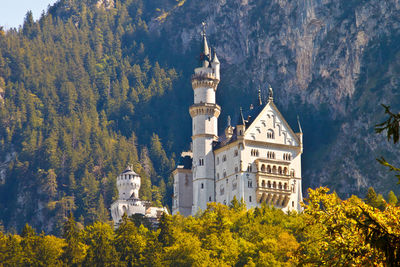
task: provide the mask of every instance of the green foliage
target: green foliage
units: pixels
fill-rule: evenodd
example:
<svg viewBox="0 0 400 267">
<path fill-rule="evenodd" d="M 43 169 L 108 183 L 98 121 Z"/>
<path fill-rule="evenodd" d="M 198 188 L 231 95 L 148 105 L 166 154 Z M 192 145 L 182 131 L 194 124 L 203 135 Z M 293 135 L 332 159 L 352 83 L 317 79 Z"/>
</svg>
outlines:
<svg viewBox="0 0 400 267">
<path fill-rule="evenodd" d="M 146 133 L 152 127 L 151 134 L 159 128 L 148 125 L 141 112 L 152 114 L 152 102 L 171 91 L 173 83 L 177 77 L 175 70 L 165 68 L 155 60 L 146 57 L 146 41 L 150 37 L 144 17 L 142 0 L 117 2 L 115 9 L 96 8 L 94 1 L 60 1 L 50 8 L 38 21 L 34 21 L 31 11 L 27 13 L 21 30 L 1 31 L 0 46 L 0 86 L 5 95 L 5 99 L 0 105 L 0 162 L 11 156 L 6 175 L 6 183 L 0 186 L 0 218 L 6 229 L 15 225 L 19 230 L 26 221 L 34 221 L 36 229 L 43 229 L 55 234 L 60 234 L 63 223 L 66 219 L 65 200 L 73 198 L 73 211 L 78 218 L 84 218 L 84 222 L 88 224 L 98 220 L 105 222 L 111 218 L 107 210 L 116 195 L 115 178 L 130 162 L 142 176 L 143 186 L 140 191 L 144 199 L 158 204 L 170 202 L 166 195 L 171 168 L 175 165 L 165 151 L 156 133 L 150 141 Z M 140 166 L 137 148 L 138 144 L 135 132 L 141 133 L 140 146 L 150 148 L 151 156 L 144 159 L 149 166 L 157 166 L 149 173 Z M 19 192 L 32 192 L 24 195 L 23 204 L 17 202 Z M 12 214 L 17 206 L 21 211 L 17 217 Z"/>
<path fill-rule="evenodd" d="M 281 211 L 264 206 L 255 210 L 248 211 L 240 206 L 230 208 L 224 205 L 213 203 L 204 212 L 197 217 L 188 217 L 164 215 L 160 218 L 159 230 L 150 230 L 143 225 L 135 225 L 134 220 L 124 216 L 119 228 L 113 231 L 108 224 L 97 222 L 80 231 L 72 215 L 64 224 L 63 239 L 50 236 L 37 235 L 31 227 L 26 226 L 21 236 L 9 234 L 5 235 L 0 232 L 0 258 L 6 267 L 14 262 L 32 259 L 28 265 L 34 265 L 41 260 L 55 266 L 61 265 L 74 266 L 221 266 L 293 266 L 292 257 L 299 245 L 297 238 L 301 236 L 297 233 L 302 223 L 302 216 L 297 214 L 285 214 Z M 47 243 L 51 242 L 54 246 L 53 250 L 49 250 Z M 45 254 L 47 259 L 42 260 Z"/>
</svg>

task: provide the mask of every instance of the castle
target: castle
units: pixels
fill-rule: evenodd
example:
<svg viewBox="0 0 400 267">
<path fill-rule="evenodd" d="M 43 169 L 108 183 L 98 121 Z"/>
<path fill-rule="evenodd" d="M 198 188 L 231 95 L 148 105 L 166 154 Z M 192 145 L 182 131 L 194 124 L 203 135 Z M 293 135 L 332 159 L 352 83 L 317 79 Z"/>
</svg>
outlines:
<svg viewBox="0 0 400 267">
<path fill-rule="evenodd" d="M 229 117 L 227 127 L 222 135 L 218 136 L 218 118 L 221 112 L 221 108 L 216 102 L 216 92 L 220 79 L 220 63 L 215 52 L 211 51 L 208 46 L 205 30 L 202 32 L 202 43 L 201 66 L 195 69 L 191 80 L 194 93 L 194 104 L 189 107 L 189 112 L 192 119 L 192 151 L 183 152 L 176 168 L 173 173 L 174 177 L 172 209 L 173 214 L 179 213 L 185 216 L 194 215 L 199 211 L 207 209 L 207 203 L 214 202 L 228 204 L 234 199 L 243 200 L 248 208 L 259 206 L 263 203 L 277 207 L 285 211 L 294 210 L 301 211 L 302 192 L 301 181 L 301 155 L 303 151 L 301 127 L 299 123 L 299 133 L 295 133 L 288 124 L 273 102 L 273 91 L 269 86 L 269 97 L 266 103 L 262 103 L 260 92 L 258 101 L 246 111 L 240 110 L 239 118 L 236 124 L 232 124 Z"/>
<path fill-rule="evenodd" d="M 118 199 L 112 203 L 110 210 L 115 227 L 118 227 L 122 219 L 122 216 L 125 214 L 129 217 L 136 214 L 140 215 L 144 217 L 155 227 L 158 223 L 158 219 L 164 212 L 168 214 L 167 208 L 151 207 L 149 201 L 144 201 L 139 199 L 139 191 L 141 183 L 141 179 L 139 175 L 134 172 L 132 167 L 128 166 L 125 171 L 120 174 L 117 178 Z"/>
</svg>

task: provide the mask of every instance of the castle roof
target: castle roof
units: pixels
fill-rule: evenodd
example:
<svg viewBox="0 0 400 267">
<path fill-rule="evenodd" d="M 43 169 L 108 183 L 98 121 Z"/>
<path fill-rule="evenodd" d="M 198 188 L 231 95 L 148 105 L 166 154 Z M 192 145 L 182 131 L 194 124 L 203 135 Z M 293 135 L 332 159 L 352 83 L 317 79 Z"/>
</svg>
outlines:
<svg viewBox="0 0 400 267">
<path fill-rule="evenodd" d="M 182 169 L 191 169 L 192 167 L 192 157 L 188 155 L 184 156 L 181 156 L 178 161 L 177 166 L 178 167 L 180 167 Z"/>
<path fill-rule="evenodd" d="M 139 175 L 137 173 L 133 171 L 131 166 L 128 166 L 123 172 L 122 174 L 125 174 L 123 175 L 127 174 L 137 176 Z"/>
</svg>

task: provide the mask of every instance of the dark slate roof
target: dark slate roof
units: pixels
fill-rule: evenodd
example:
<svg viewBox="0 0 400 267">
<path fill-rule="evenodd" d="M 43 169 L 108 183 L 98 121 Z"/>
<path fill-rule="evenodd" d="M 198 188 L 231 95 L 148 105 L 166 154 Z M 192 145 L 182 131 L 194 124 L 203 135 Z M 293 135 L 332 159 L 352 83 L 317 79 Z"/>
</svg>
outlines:
<svg viewBox="0 0 400 267">
<path fill-rule="evenodd" d="M 187 156 L 182 157 L 182 156 L 179 158 L 178 163 L 177 165 L 179 166 L 183 166 L 183 169 L 191 169 L 192 167 L 192 157 L 191 157 L 187 155 Z"/>
<path fill-rule="evenodd" d="M 122 174 L 130 174 L 136 176 L 137 176 L 139 175 L 132 170 L 131 171 L 131 167 L 128 166 L 123 172 Z"/>
</svg>

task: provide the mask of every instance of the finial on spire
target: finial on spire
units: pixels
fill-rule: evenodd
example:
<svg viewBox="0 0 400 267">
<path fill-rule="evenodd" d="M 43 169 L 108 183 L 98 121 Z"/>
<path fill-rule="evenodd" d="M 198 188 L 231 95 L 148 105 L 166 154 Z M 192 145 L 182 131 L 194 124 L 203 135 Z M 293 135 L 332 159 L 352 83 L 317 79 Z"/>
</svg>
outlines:
<svg viewBox="0 0 400 267">
<path fill-rule="evenodd" d="M 204 67 L 208 67 L 211 60 L 210 57 L 211 55 L 210 50 L 207 43 L 206 32 L 206 23 L 204 22 L 202 22 L 202 33 L 201 33 L 203 41 L 203 45 L 202 50 L 200 56 L 200 60 L 203 66 Z"/>
<path fill-rule="evenodd" d="M 297 120 L 300 134 L 301 133 L 303 133 L 302 130 L 301 123 L 300 125 L 299 115 L 297 115 Z"/>
<path fill-rule="evenodd" d="M 207 26 L 206 22 L 203 21 L 202 24 L 202 32 L 201 34 L 204 38 L 206 35 L 206 24 Z"/>
<path fill-rule="evenodd" d="M 259 105 L 261 106 L 262 105 L 261 90 L 259 85 L 258 90 L 258 97 Z"/>
<path fill-rule="evenodd" d="M 231 125 L 231 118 L 228 114 L 227 121 L 227 126 L 230 127 Z"/>
<path fill-rule="evenodd" d="M 268 87 L 269 93 L 269 100 L 272 101 L 273 99 L 273 90 L 270 84 L 268 84 L 269 88 Z"/>
</svg>

